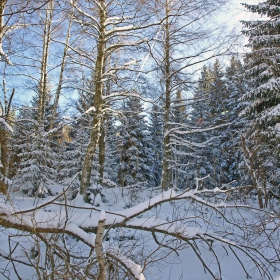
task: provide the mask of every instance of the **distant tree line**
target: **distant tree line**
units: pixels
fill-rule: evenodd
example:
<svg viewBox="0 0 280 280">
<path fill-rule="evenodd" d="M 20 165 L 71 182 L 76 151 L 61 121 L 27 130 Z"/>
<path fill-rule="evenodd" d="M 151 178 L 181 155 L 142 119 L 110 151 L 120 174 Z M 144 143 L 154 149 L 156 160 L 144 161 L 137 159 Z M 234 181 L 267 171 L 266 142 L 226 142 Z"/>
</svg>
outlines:
<svg viewBox="0 0 280 280">
<path fill-rule="evenodd" d="M 46 195 L 55 193 L 51 186 L 55 183 L 65 184 L 78 172 L 73 187 L 73 196 L 79 191 L 88 201 L 101 187 L 124 186 L 160 186 L 164 190 L 171 188 L 229 188 L 235 186 L 244 186 L 258 193 L 260 208 L 264 207 L 269 195 L 279 196 L 279 116 L 277 26 L 277 3 L 268 0 L 264 5 L 244 5 L 248 10 L 269 17 L 270 21 L 244 21 L 244 33 L 249 39 L 248 47 L 252 49 L 242 57 L 235 55 L 223 66 L 218 58 L 229 50 L 231 39 L 223 36 L 206 24 L 210 14 L 216 14 L 224 1 L 160 1 L 156 3 L 143 1 L 124 2 L 106 1 L 53 1 L 20 3 L 7 1 L 1 3 L 1 26 L 0 37 L 2 80 L 1 125 L 1 192 L 21 190 L 31 195 L 41 191 Z M 30 104 L 18 105 L 17 101 L 26 94 L 34 94 Z M 58 102 L 62 101 L 72 110 L 64 113 Z"/>
</svg>

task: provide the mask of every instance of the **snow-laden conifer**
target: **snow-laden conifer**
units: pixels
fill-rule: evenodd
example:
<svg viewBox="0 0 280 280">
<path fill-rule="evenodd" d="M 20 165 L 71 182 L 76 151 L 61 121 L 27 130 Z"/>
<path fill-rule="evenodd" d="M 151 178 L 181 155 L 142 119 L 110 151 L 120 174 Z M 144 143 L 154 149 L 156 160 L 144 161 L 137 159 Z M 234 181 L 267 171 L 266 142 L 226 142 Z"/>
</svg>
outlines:
<svg viewBox="0 0 280 280">
<path fill-rule="evenodd" d="M 253 5 L 244 4 L 248 11 L 255 13 L 262 18 L 255 20 L 247 21 L 243 21 L 244 29 L 243 33 L 247 36 L 249 41 L 247 45 L 251 50 L 245 55 L 246 71 L 246 76 L 250 81 L 251 85 L 251 89 L 245 92 L 243 99 L 248 103 L 242 113 L 248 117 L 251 121 L 250 128 L 247 133 L 244 140 L 244 150 L 246 150 L 247 165 L 251 172 L 251 176 L 255 186 L 260 189 L 266 194 L 272 189 L 279 191 L 280 166 L 279 159 L 280 95 L 280 69 L 279 65 L 280 59 L 279 41 L 280 15 L 280 2 L 272 0 Z M 265 196 L 267 201 L 267 194 Z"/>
</svg>

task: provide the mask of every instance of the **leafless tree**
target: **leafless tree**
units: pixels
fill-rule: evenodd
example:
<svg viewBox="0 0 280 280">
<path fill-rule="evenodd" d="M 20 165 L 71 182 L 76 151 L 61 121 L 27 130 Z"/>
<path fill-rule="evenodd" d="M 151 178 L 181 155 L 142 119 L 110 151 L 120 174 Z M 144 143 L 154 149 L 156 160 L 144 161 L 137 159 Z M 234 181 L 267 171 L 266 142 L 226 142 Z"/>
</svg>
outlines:
<svg viewBox="0 0 280 280">
<path fill-rule="evenodd" d="M 81 38 L 77 47 L 73 47 L 72 50 L 79 58 L 78 63 L 88 69 L 92 72 L 92 85 L 90 90 L 87 90 L 92 96 L 94 106 L 87 111 L 92 113 L 92 122 L 90 132 L 90 140 L 87 149 L 82 171 L 80 192 L 84 194 L 90 183 L 90 178 L 94 154 L 103 138 L 102 128 L 105 113 L 112 110 L 109 105 L 112 99 L 131 95 L 130 87 L 125 87 L 123 83 L 124 79 L 131 83 L 131 77 L 124 78 L 120 73 L 124 72 L 128 73 L 137 70 L 138 64 L 138 60 L 126 56 L 125 52 L 133 48 L 137 53 L 137 48 L 148 40 L 144 36 L 144 31 L 158 24 L 158 22 L 152 22 L 150 15 L 147 12 L 147 3 L 144 1 L 135 1 L 134 3 L 113 1 L 109 2 L 103 1 L 95 1 L 90 4 L 83 1 L 73 1 L 71 2 L 76 14 L 76 22 L 80 24 Z M 105 84 L 111 81 L 110 92 L 105 92 Z M 87 39 L 83 46 L 83 34 L 85 34 Z M 104 166 L 102 160 L 99 166 Z M 115 56 L 115 62 L 111 63 L 112 62 Z"/>
<path fill-rule="evenodd" d="M 164 134 L 163 147 L 164 151 L 162 171 L 162 186 L 163 190 L 167 190 L 176 181 L 172 180 L 174 174 L 173 170 L 178 163 L 176 157 L 180 158 L 180 154 L 176 147 L 181 150 L 192 145 L 181 136 L 187 131 L 196 129 L 174 121 L 174 109 L 179 108 L 188 107 L 194 101 L 191 97 L 186 95 L 192 87 L 194 82 L 192 78 L 193 74 L 206 62 L 225 53 L 234 42 L 234 38 L 229 39 L 221 36 L 221 31 L 215 23 L 209 24 L 209 17 L 213 17 L 216 13 L 226 1 L 195 1 L 181 0 L 171 1 L 167 0 L 165 1 L 157 1 L 157 8 L 155 12 L 159 19 L 163 19 L 163 23 L 155 39 L 156 43 L 151 48 L 151 55 L 154 60 L 156 69 L 159 73 L 159 88 L 164 104 Z M 178 100 L 177 96 L 181 96 Z"/>
</svg>

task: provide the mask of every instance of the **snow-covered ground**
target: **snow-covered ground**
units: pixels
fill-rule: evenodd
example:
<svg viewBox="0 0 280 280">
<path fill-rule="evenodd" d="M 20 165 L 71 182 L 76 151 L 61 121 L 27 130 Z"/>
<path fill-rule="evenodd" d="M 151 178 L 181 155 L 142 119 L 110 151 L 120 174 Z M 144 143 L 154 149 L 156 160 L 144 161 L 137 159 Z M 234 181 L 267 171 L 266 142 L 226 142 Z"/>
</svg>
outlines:
<svg viewBox="0 0 280 280">
<path fill-rule="evenodd" d="M 2 217 L 7 218 L 14 223 L 43 228 L 54 228 L 64 229 L 74 236 L 64 235 L 66 249 L 73 250 L 87 259 L 92 254 L 86 244 L 94 245 L 96 230 L 90 230 L 97 227 L 100 220 L 106 219 L 107 228 L 105 232 L 103 248 L 108 255 L 113 254 L 118 255 L 118 259 L 128 265 L 138 279 L 155 280 L 207 280 L 213 279 L 213 275 L 218 279 L 229 280 L 258 279 L 269 279 L 280 280 L 280 273 L 275 268 L 280 269 L 279 258 L 279 218 L 272 212 L 260 212 L 257 208 L 255 196 L 246 201 L 238 202 L 239 207 L 233 207 L 234 202 L 224 193 L 217 190 L 198 192 L 191 190 L 184 192 L 171 190 L 162 194 L 159 189 L 144 188 L 140 190 L 133 188 L 122 189 L 115 187 L 102 190 L 105 201 L 97 203 L 103 206 L 95 206 L 85 203 L 79 194 L 73 201 L 65 201 L 63 196 L 53 201 L 53 197 L 41 198 L 30 197 L 21 193 L 15 193 L 7 202 L 3 196 L 0 206 Z M 15 229 L 7 229 L 3 228 L 0 234 L 0 251 L 2 255 L 0 259 L 0 270 L 3 274 L 0 279 L 18 279 L 13 264 L 3 258 L 12 252 L 14 257 L 18 260 L 44 267 L 46 263 L 45 255 L 47 249 L 45 243 L 34 235 Z M 14 262 L 18 275 L 23 279 L 39 279 L 34 268 L 27 265 Z M 261 231 L 260 224 L 265 224 L 267 231 Z M 263 271 L 256 267 L 256 262 L 262 265 Z M 274 259 L 274 268 L 268 263 Z M 61 241 L 59 237 L 56 241 L 59 245 Z M 247 202 L 251 207 L 245 207 Z M 49 233 L 44 237 L 51 237 Z M 264 275 L 264 271 L 271 273 Z M 84 242 L 78 241 L 79 237 Z"/>
</svg>

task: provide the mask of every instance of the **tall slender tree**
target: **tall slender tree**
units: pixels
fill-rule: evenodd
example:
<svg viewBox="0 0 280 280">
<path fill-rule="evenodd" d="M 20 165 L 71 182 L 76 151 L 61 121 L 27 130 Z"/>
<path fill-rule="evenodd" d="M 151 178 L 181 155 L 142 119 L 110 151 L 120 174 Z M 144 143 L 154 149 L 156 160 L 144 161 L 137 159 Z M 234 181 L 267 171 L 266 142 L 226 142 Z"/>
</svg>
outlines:
<svg viewBox="0 0 280 280">
<path fill-rule="evenodd" d="M 130 95 L 129 89 L 125 89 L 123 82 L 121 88 L 118 79 L 131 81 L 131 76 L 125 74 L 121 77 L 121 72 L 128 70 L 130 75 L 138 61 L 126 56 L 119 57 L 119 54 L 125 51 L 138 46 L 147 41 L 142 31 L 157 24 L 144 12 L 148 3 L 141 1 L 130 2 L 126 1 L 123 3 L 116 1 L 108 2 L 104 0 L 99 0 L 90 4 L 81 2 L 71 2 L 79 19 L 83 18 L 83 21 L 77 20 L 82 24 L 80 26 L 85 33 L 88 39 L 92 39 L 94 50 L 89 52 L 85 49 L 81 52 L 81 46 L 75 47 L 75 52 L 87 60 L 87 65 L 94 73 L 94 94 L 92 94 L 94 110 L 90 133 L 90 138 L 86 153 L 82 171 L 80 192 L 84 194 L 89 186 L 93 159 L 96 151 L 104 141 L 99 141 L 101 139 L 105 113 L 108 111 L 108 104 L 112 101 L 112 97 L 118 97 L 122 95 Z M 108 80 L 113 81 L 115 86 L 110 94 L 105 93 L 105 84 Z M 113 57 L 118 58 L 114 64 L 109 63 Z M 88 44 L 84 47 L 88 49 Z"/>
<path fill-rule="evenodd" d="M 161 74 L 160 85 L 164 102 L 163 106 L 164 110 L 164 127 L 162 177 L 162 189 L 166 190 L 174 185 L 172 181 L 174 177 L 173 169 L 180 169 L 174 161 L 174 159 L 180 152 L 175 152 L 176 156 L 174 157 L 174 153 L 175 149 L 181 151 L 182 156 L 184 148 L 181 146 L 187 146 L 188 144 L 180 140 L 188 129 L 183 123 L 176 123 L 173 114 L 173 107 L 177 106 L 179 101 L 175 94 L 181 92 L 183 98 L 190 91 L 192 67 L 219 55 L 219 48 L 222 42 L 218 40 L 212 41 L 214 37 L 213 30 L 204 25 L 205 19 L 220 8 L 223 1 L 192 1 L 178 0 L 174 1 L 166 0 L 164 1 L 159 1 L 158 7 L 161 7 L 157 12 L 159 17 L 163 19 L 163 25 L 160 31 L 155 49 L 157 50 L 153 56 L 156 63 L 157 67 Z M 182 108 L 187 106 L 188 101 L 182 99 L 180 105 Z M 200 40 L 204 40 L 203 47 L 198 47 Z M 209 44 L 204 44 L 207 37 Z M 210 49 L 216 51 L 209 54 Z"/>
<path fill-rule="evenodd" d="M 156 186 L 159 186 L 161 182 L 162 163 L 163 155 L 163 144 L 162 146 L 163 138 L 163 113 L 162 106 L 160 105 L 153 104 L 151 113 L 150 118 L 151 116 L 151 123 L 150 128 L 152 147 L 153 164 L 152 171 L 152 175 Z"/>
</svg>

